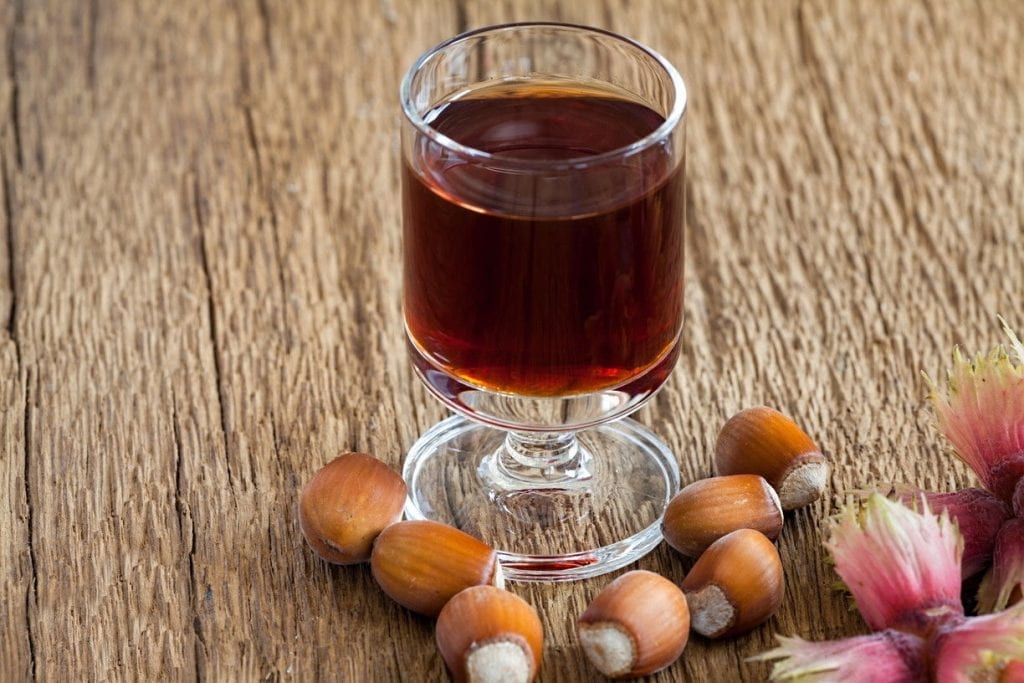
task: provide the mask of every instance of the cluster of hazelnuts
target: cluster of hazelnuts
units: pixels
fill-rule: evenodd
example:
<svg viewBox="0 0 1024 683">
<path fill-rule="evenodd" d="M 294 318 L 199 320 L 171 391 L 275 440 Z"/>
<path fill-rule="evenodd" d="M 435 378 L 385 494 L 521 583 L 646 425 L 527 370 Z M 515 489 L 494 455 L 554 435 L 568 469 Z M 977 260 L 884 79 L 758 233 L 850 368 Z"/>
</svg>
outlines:
<svg viewBox="0 0 1024 683">
<path fill-rule="evenodd" d="M 813 442 L 793 420 L 767 407 L 743 410 L 728 421 L 718 435 L 715 451 L 716 476 L 689 484 L 672 499 L 663 517 L 663 536 L 676 551 L 696 561 L 680 586 L 654 572 L 635 570 L 623 574 L 597 595 L 577 621 L 577 636 L 588 659 L 604 676 L 627 679 L 652 673 L 674 663 L 683 652 L 691 629 L 712 639 L 746 632 L 771 617 L 784 599 L 784 571 L 774 541 L 783 527 L 783 511 L 809 504 L 823 492 L 828 478 L 828 462 Z M 313 476 L 300 495 L 298 514 L 302 531 L 311 548 L 329 563 L 350 564 L 369 561 L 374 579 L 388 596 L 410 610 L 436 619 L 437 646 L 455 682 L 533 681 L 540 667 L 544 634 L 536 609 L 506 589 L 495 550 L 475 537 L 442 523 L 420 520 L 400 521 L 408 489 L 400 476 L 381 461 L 367 454 L 349 453 L 336 458 Z"/>
</svg>

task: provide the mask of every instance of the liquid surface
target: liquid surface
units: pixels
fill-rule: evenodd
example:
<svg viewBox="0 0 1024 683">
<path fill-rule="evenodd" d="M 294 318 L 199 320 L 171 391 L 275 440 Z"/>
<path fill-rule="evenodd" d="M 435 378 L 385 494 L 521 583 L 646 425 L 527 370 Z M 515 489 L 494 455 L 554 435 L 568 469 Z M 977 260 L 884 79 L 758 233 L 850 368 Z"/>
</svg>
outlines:
<svg viewBox="0 0 1024 683">
<path fill-rule="evenodd" d="M 659 363 L 671 370 L 682 317 L 683 201 L 682 174 L 665 155 L 631 158 L 550 178 L 499 172 L 489 165 L 454 159 L 434 145 L 414 149 L 404 165 L 404 302 L 406 322 L 412 341 L 431 363 L 470 383 L 493 390 L 530 396 L 558 396 L 602 390 L 626 382 Z M 460 143 L 507 158 L 563 160 L 620 149 L 654 131 L 665 119 L 640 103 L 598 92 L 531 90 L 524 87 L 452 101 L 432 113 L 432 126 Z M 515 209 L 502 212 L 503 202 Z"/>
<path fill-rule="evenodd" d="M 447 103 L 431 112 L 432 127 L 462 144 L 505 158 L 564 160 L 595 155 L 625 147 L 655 131 L 664 121 L 664 117 L 642 104 L 604 92 L 581 89 L 578 93 L 550 87 L 505 86 L 478 91 L 472 96 Z"/>
</svg>

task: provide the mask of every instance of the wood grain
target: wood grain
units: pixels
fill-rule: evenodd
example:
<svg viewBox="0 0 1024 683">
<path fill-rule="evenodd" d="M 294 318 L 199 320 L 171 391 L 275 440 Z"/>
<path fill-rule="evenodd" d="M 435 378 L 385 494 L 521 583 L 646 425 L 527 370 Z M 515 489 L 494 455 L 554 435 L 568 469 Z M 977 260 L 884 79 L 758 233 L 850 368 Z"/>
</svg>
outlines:
<svg viewBox="0 0 1024 683">
<path fill-rule="evenodd" d="M 665 390 L 639 415 L 677 451 L 685 482 L 709 474 L 713 438 L 727 415 L 748 404 L 769 403 L 797 417 L 835 461 L 831 496 L 789 517 L 780 542 L 788 579 L 788 598 L 772 623 L 730 643 L 691 642 L 682 661 L 653 680 L 760 680 L 768 668 L 744 660 L 772 645 L 774 632 L 829 639 L 865 630 L 839 593 L 820 544 L 827 517 L 859 490 L 902 480 L 945 490 L 969 483 L 932 428 L 921 371 L 939 376 L 954 343 L 978 351 L 998 341 L 997 313 L 1023 330 L 1024 178 L 1024 7 L 1014 2 L 717 2 L 517 0 L 137 2 L 0 2 L 5 48 L 0 55 L 0 496 L 0 676 L 5 680 L 267 679 L 436 680 L 444 678 L 429 622 L 406 613 L 377 592 L 366 569 L 329 567 L 312 557 L 298 533 L 293 506 L 302 481 L 339 450 L 367 450 L 399 466 L 403 451 L 444 413 L 416 382 L 404 357 L 401 317 L 396 93 L 399 76 L 418 53 L 461 29 L 508 20 L 551 19 L 599 25 L 634 36 L 666 54 L 683 72 L 690 91 L 686 329 L 683 359 Z M 572 620 L 610 577 L 567 586 L 513 586 L 540 609 L 547 633 L 543 681 L 593 680 L 571 634 Z M 664 546 L 638 564 L 679 580 L 687 567 Z"/>
</svg>

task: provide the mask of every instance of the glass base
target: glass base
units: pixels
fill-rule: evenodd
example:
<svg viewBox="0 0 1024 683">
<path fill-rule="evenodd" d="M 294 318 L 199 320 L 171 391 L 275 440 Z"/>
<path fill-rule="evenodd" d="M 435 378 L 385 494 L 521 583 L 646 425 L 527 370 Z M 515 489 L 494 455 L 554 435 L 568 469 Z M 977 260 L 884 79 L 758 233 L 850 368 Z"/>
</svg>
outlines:
<svg viewBox="0 0 1024 683">
<path fill-rule="evenodd" d="M 434 426 L 415 443 L 404 462 L 403 475 L 410 489 L 405 514 L 410 519 L 432 519 L 455 526 L 497 547 L 506 579 L 522 581 L 568 581 L 600 575 L 627 565 L 648 553 L 661 539 L 660 521 L 665 507 L 679 487 L 679 470 L 675 456 L 655 434 L 632 419 L 620 419 L 574 434 L 526 434 L 498 429 L 455 415 Z M 531 447 L 548 457 L 530 459 Z M 557 450 L 556 462 L 549 458 Z"/>
</svg>

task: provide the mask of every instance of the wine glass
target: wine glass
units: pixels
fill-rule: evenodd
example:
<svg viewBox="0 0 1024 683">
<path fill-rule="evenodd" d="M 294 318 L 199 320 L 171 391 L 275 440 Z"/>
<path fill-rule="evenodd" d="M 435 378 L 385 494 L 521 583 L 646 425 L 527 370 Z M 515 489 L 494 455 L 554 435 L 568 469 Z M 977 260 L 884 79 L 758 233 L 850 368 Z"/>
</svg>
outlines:
<svg viewBox="0 0 1024 683">
<path fill-rule="evenodd" d="M 682 330 L 686 87 L 673 65 L 649 48 L 608 31 L 566 24 L 526 23 L 488 27 L 451 38 L 418 58 L 401 85 L 404 249 L 403 302 L 409 353 L 416 372 L 431 392 L 457 414 L 432 427 L 410 449 L 402 471 L 410 489 L 405 513 L 411 519 L 435 519 L 458 527 L 496 546 L 506 577 L 521 580 L 569 580 L 602 574 L 634 561 L 659 543 L 661 513 L 680 485 L 676 457 L 654 433 L 627 417 L 661 388 L 676 363 Z"/>
</svg>

